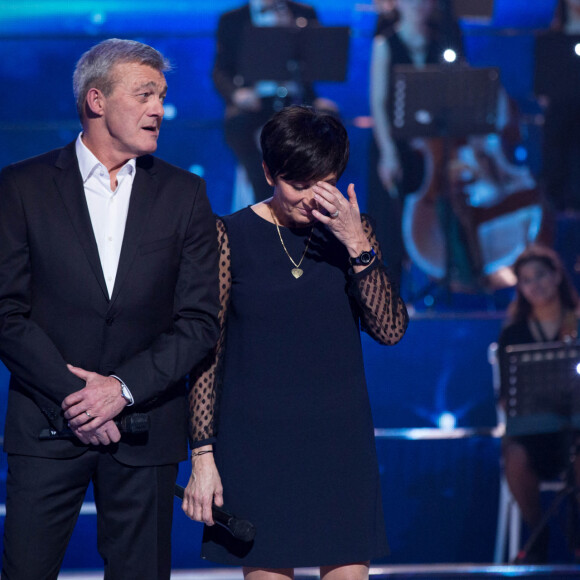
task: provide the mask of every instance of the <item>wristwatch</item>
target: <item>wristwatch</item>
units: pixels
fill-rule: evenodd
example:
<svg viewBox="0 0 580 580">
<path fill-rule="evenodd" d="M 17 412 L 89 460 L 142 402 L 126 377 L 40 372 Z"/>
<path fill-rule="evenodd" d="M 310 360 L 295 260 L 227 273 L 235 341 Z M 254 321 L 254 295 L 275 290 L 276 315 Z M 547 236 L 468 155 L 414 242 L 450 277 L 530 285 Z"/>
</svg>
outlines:
<svg viewBox="0 0 580 580">
<path fill-rule="evenodd" d="M 355 257 L 350 257 L 349 259 L 351 266 L 366 266 L 371 263 L 371 262 L 376 255 L 375 251 L 372 248 L 368 251 L 363 251 L 359 256 Z"/>
<path fill-rule="evenodd" d="M 128 388 L 125 384 L 121 384 L 121 395 L 127 402 L 130 406 L 133 402 L 133 398 Z"/>
<path fill-rule="evenodd" d="M 118 376 L 114 375 L 110 375 L 111 377 L 116 379 L 120 383 L 121 389 L 120 388 L 121 395 L 125 400 L 127 402 L 127 406 L 130 406 L 134 404 L 134 399 L 131 392 L 125 383 Z"/>
</svg>

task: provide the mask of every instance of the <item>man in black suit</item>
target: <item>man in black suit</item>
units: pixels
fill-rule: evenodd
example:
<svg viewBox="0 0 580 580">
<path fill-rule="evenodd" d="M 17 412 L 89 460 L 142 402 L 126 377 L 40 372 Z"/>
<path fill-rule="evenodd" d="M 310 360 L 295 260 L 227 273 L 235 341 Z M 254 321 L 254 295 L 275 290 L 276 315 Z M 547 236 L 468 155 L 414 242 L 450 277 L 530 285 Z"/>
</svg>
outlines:
<svg viewBox="0 0 580 580">
<path fill-rule="evenodd" d="M 242 61 L 244 40 L 254 27 L 282 26 L 300 28 L 319 25 L 315 9 L 307 5 L 287 0 L 250 0 L 250 2 L 237 9 L 222 14 L 218 23 L 216 56 L 212 73 L 214 85 L 226 103 L 224 130 L 226 141 L 246 171 L 256 202 L 271 197 L 272 190 L 265 180 L 257 134 L 260 129 L 275 112 L 292 103 L 314 105 L 320 109 L 336 110 L 336 106 L 331 100 L 317 98 L 310 84 L 297 83 L 292 79 L 268 79 L 255 83 L 244 78 Z M 263 52 L 276 48 L 264 46 Z"/>
<path fill-rule="evenodd" d="M 5 168 L 0 174 L 0 357 L 11 373 L 4 445 L 8 458 L 7 498 L 2 579 L 9 580 L 56 578 L 89 482 L 93 482 L 97 515 L 98 548 L 105 562 L 105 579 L 170 579 L 170 534 L 177 463 L 187 457 L 186 390 L 184 376 L 214 348 L 218 331 L 217 235 L 203 179 L 150 156 L 156 149 L 167 87 L 163 73 L 169 66 L 161 54 L 149 46 L 134 41 L 110 39 L 95 46 L 80 58 L 74 74 L 74 86 L 83 132 L 68 146 Z M 150 425 L 147 433 L 120 433 L 121 420 L 132 413 L 148 414 Z M 64 431 L 69 425 L 69 439 L 38 440 L 41 430 Z"/>
</svg>

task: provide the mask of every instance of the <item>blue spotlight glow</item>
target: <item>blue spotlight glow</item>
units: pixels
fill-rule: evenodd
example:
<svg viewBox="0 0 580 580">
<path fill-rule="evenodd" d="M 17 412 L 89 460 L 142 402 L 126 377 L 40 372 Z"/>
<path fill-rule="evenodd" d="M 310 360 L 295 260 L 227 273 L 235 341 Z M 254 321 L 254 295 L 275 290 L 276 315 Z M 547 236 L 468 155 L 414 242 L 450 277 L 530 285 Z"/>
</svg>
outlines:
<svg viewBox="0 0 580 580">
<path fill-rule="evenodd" d="M 106 15 L 104 13 L 100 12 L 95 12 L 90 15 L 90 19 L 92 23 L 93 24 L 97 25 L 101 25 L 105 23 L 106 19 Z"/>
<path fill-rule="evenodd" d="M 580 43 L 579 43 L 574 46 L 574 50 L 576 55 L 580 56 Z"/>
<path fill-rule="evenodd" d="M 455 415 L 449 412 L 443 412 L 439 417 L 437 423 L 439 428 L 443 430 L 451 430 L 455 428 L 456 424 L 456 419 Z"/>
<path fill-rule="evenodd" d="M 167 120 L 174 120 L 177 115 L 177 109 L 174 104 L 168 103 L 164 103 L 164 119 Z"/>
<path fill-rule="evenodd" d="M 193 164 L 189 167 L 189 171 L 201 177 L 203 177 L 204 176 L 205 170 L 203 166 L 198 164 Z"/>
<path fill-rule="evenodd" d="M 580 363 L 578 363 L 576 367 L 576 371 L 578 375 L 579 374 L 580 376 Z"/>
<path fill-rule="evenodd" d="M 519 162 L 524 162 L 526 161 L 528 157 L 528 153 L 527 149 L 523 146 L 520 145 L 516 147 L 514 151 L 514 155 L 515 159 Z"/>
</svg>

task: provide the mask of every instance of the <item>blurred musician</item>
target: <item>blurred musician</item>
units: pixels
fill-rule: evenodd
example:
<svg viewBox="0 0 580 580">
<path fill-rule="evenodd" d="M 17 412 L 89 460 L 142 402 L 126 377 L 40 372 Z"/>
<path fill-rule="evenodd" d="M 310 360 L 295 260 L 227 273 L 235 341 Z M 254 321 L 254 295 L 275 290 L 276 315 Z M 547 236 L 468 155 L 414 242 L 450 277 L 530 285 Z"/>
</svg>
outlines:
<svg viewBox="0 0 580 580">
<path fill-rule="evenodd" d="M 244 168 L 254 191 L 255 201 L 261 201 L 272 196 L 272 189 L 265 180 L 262 165 L 262 157 L 258 143 L 258 132 L 275 111 L 293 103 L 314 105 L 319 110 L 335 110 L 335 104 L 326 99 L 317 99 L 312 86 L 308 83 L 300 86 L 294 81 L 286 79 L 268 79 L 255 83 L 248 83 L 242 75 L 241 66 L 242 45 L 247 31 L 253 27 L 278 27 L 283 26 L 303 28 L 319 24 L 315 9 L 310 6 L 288 0 L 252 0 L 241 7 L 222 14 L 219 20 L 217 32 L 217 50 L 212 76 L 216 89 L 224 99 L 226 104 L 224 132 L 226 141 Z"/>
<path fill-rule="evenodd" d="M 405 255 L 401 233 L 402 196 L 419 189 L 424 177 L 424 156 L 406 140 L 397 140 L 393 138 L 389 111 L 392 94 L 393 67 L 397 65 L 412 65 L 419 69 L 428 64 L 441 64 L 444 49 L 453 44 L 456 52 L 461 53 L 457 33 L 452 40 L 445 32 L 455 27 L 443 23 L 444 18 L 435 0 L 396 0 L 397 13 L 394 17 L 391 9 L 379 13 L 379 24 L 386 21 L 389 25 L 377 25 L 377 32 L 373 44 L 371 58 L 370 105 L 374 126 L 374 140 L 371 146 L 370 163 L 368 210 L 377 220 L 377 233 L 387 264 L 399 273 Z"/>
</svg>

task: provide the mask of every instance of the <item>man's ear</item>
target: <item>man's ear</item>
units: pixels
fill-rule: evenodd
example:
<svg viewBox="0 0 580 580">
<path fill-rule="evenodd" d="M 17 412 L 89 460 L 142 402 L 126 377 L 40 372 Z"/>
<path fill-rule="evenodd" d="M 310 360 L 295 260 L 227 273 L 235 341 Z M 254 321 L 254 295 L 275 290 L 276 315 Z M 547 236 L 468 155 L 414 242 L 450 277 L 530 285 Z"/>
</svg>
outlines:
<svg viewBox="0 0 580 580">
<path fill-rule="evenodd" d="M 262 162 L 262 166 L 264 171 L 265 177 L 269 185 L 273 187 L 275 186 L 275 182 L 271 176 L 270 172 L 265 162 Z"/>
<path fill-rule="evenodd" d="M 87 93 L 86 101 L 87 112 L 89 112 L 96 116 L 101 116 L 103 113 L 104 97 L 102 93 L 99 89 L 95 88 L 90 88 Z"/>
</svg>

